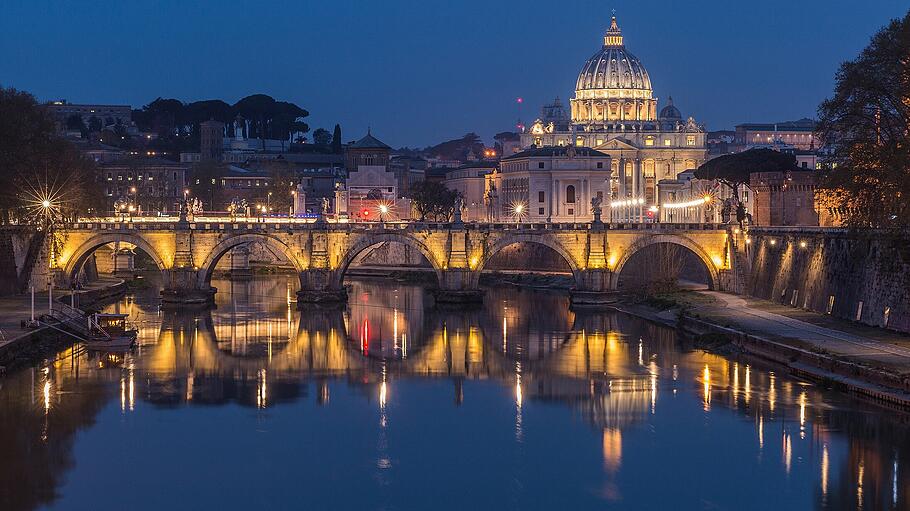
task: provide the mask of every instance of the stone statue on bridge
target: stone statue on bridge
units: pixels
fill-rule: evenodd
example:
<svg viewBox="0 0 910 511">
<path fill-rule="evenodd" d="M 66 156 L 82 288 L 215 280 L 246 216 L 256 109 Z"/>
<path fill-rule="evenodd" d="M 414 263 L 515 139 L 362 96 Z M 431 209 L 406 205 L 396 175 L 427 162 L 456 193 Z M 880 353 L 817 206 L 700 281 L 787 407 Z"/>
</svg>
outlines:
<svg viewBox="0 0 910 511">
<path fill-rule="evenodd" d="M 597 224 L 601 223 L 602 205 L 603 200 L 601 196 L 596 196 L 591 199 L 591 211 L 594 217 L 593 223 Z"/>
</svg>

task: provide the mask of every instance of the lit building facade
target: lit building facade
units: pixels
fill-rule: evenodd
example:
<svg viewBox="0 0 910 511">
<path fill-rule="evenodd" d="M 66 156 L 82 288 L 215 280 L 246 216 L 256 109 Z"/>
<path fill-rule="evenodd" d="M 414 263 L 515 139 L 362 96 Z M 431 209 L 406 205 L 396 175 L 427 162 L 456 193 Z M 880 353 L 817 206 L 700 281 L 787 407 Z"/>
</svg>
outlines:
<svg viewBox="0 0 910 511">
<path fill-rule="evenodd" d="M 470 222 L 482 222 L 488 218 L 488 208 L 485 200 L 487 192 L 487 176 L 497 171 L 499 162 L 490 160 L 482 160 L 467 163 L 461 166 L 446 172 L 444 183 L 446 187 L 459 192 L 464 200 L 464 207 L 462 211 L 462 220 Z"/>
<path fill-rule="evenodd" d="M 609 219 L 611 171 L 611 160 L 608 154 L 588 148 L 563 145 L 546 147 L 533 147 L 501 160 L 499 170 L 486 175 L 485 203 L 487 207 L 487 218 L 492 221 L 563 222 L 589 222 L 593 220 L 591 200 L 596 197 L 601 198 L 603 218 Z"/>
<path fill-rule="evenodd" d="M 522 147 L 566 146 L 589 147 L 610 156 L 612 178 L 607 195 L 614 200 L 641 200 L 646 208 L 657 203 L 657 182 L 662 179 L 675 179 L 681 172 L 697 168 L 707 157 L 706 132 L 692 117 L 685 119 L 670 98 L 664 107 L 658 111 L 658 99 L 654 97 L 649 73 L 638 59 L 626 49 L 622 33 L 614 17 L 604 37 L 602 48 L 584 64 L 577 80 L 575 96 L 570 102 L 569 123 L 562 124 L 559 100 L 545 107 L 542 118 L 537 120 L 521 135 Z"/>
</svg>

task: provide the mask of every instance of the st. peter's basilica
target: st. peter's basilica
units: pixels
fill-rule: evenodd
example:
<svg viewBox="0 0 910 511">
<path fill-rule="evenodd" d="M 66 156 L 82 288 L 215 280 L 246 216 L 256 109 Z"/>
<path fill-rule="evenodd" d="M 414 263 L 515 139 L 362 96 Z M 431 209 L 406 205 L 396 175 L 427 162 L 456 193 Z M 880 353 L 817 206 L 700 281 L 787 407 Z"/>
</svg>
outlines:
<svg viewBox="0 0 910 511">
<path fill-rule="evenodd" d="M 570 111 L 568 115 L 559 99 L 543 107 L 542 114 L 521 136 L 521 147 L 572 145 L 596 149 L 610 156 L 612 169 L 611 188 L 614 199 L 643 198 L 645 204 L 656 204 L 656 182 L 665 179 L 676 179 L 681 172 L 696 168 L 704 162 L 707 154 L 705 129 L 691 117 L 685 119 L 670 97 L 658 112 L 658 99 L 653 96 L 651 78 L 640 60 L 626 49 L 621 31 L 614 16 L 603 38 L 603 46 L 582 65 L 577 81 L 575 96 L 570 102 Z"/>
</svg>

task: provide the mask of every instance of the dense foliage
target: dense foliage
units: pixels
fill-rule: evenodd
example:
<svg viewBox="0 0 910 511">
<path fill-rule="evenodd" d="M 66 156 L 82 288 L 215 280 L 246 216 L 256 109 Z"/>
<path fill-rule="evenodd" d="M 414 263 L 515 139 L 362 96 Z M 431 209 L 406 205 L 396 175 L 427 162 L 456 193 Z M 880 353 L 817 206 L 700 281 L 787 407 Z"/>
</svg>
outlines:
<svg viewBox="0 0 910 511">
<path fill-rule="evenodd" d="M 71 144 L 56 134 L 54 123 L 48 113 L 31 94 L 11 88 L 0 88 L 0 222 L 6 224 L 14 221 L 22 223 L 44 221 L 50 216 L 57 218 L 73 218 L 80 214 L 96 211 L 103 206 L 102 190 L 95 182 L 95 163 L 87 159 Z M 42 206 L 43 200 L 49 201 L 49 209 Z"/>
<path fill-rule="evenodd" d="M 309 115 L 308 111 L 292 103 L 278 101 L 267 95 L 257 94 L 246 97 L 231 105 L 221 100 L 209 100 L 185 103 L 175 99 L 158 98 L 140 109 L 134 110 L 132 117 L 140 131 L 156 133 L 158 137 L 151 147 L 174 153 L 197 149 L 199 145 L 199 123 L 213 119 L 229 125 L 237 121 L 245 137 L 301 141 L 310 128 L 303 119 Z"/>
<path fill-rule="evenodd" d="M 709 180 L 716 180 L 730 188 L 737 203 L 740 199 L 738 193 L 740 186 L 749 184 L 750 174 L 757 172 L 784 172 L 792 170 L 799 170 L 793 155 L 765 148 L 761 148 L 725 155 L 711 159 L 702 164 L 695 172 L 695 178 Z"/>
<path fill-rule="evenodd" d="M 840 218 L 849 226 L 904 229 L 910 228 L 910 12 L 902 18 L 894 20 L 872 37 L 871 42 L 855 60 L 843 63 L 838 72 L 833 96 L 819 106 L 819 134 L 833 153 L 829 170 L 818 198 L 821 206 Z"/>
<path fill-rule="evenodd" d="M 411 186 L 409 196 L 412 201 L 412 205 L 420 221 L 430 220 L 435 221 L 453 221 L 460 193 L 446 187 L 441 183 L 433 181 L 421 181 Z"/>
</svg>

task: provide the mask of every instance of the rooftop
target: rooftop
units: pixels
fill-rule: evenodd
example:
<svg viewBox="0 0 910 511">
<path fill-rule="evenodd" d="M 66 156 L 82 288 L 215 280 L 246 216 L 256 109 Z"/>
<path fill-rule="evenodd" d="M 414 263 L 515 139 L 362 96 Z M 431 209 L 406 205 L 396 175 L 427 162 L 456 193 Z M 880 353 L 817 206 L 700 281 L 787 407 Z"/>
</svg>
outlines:
<svg viewBox="0 0 910 511">
<path fill-rule="evenodd" d="M 508 160 L 533 157 L 566 157 L 568 149 L 572 146 L 545 146 L 543 147 L 535 147 L 526 149 L 518 153 L 503 158 L 503 160 Z M 586 147 L 574 147 L 576 157 L 599 157 L 608 158 L 609 155 L 600 151 Z"/>
</svg>

